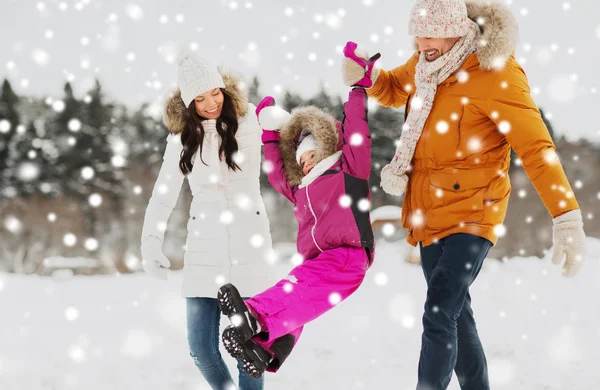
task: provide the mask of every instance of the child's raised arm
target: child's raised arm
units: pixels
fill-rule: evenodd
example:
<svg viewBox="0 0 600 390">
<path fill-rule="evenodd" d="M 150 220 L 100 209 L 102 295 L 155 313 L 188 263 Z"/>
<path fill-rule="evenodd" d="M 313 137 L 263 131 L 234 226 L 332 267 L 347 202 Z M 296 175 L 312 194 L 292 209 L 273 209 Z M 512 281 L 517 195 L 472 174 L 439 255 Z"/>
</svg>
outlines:
<svg viewBox="0 0 600 390">
<path fill-rule="evenodd" d="M 367 95 L 363 87 L 355 87 L 349 94 L 348 100 L 344 105 L 344 118 L 342 124 L 343 141 L 342 152 L 342 158 L 344 162 L 344 166 L 350 175 L 363 179 L 368 179 L 371 171 L 371 138 L 367 120 Z"/>
<path fill-rule="evenodd" d="M 372 74 L 376 62 L 380 57 L 379 53 L 368 59 L 363 58 L 356 54 L 357 45 L 353 42 L 347 42 L 343 52 L 345 57 L 344 76 L 344 83 L 353 88 L 349 95 L 348 101 L 344 105 L 344 117 L 342 125 L 343 138 L 342 157 L 345 164 L 345 168 L 349 174 L 359 178 L 368 180 L 371 170 L 371 138 L 367 120 L 367 94 L 365 90 L 373 85 Z"/>
<path fill-rule="evenodd" d="M 256 109 L 257 118 L 263 129 L 262 140 L 264 147 L 265 169 L 268 175 L 268 181 L 275 189 L 293 203 L 295 203 L 294 197 L 295 187 L 289 185 L 284 165 L 282 154 L 279 147 L 280 136 L 279 132 L 282 126 L 289 117 L 291 115 L 279 107 L 274 107 L 274 99 L 270 96 L 263 98 Z"/>
</svg>

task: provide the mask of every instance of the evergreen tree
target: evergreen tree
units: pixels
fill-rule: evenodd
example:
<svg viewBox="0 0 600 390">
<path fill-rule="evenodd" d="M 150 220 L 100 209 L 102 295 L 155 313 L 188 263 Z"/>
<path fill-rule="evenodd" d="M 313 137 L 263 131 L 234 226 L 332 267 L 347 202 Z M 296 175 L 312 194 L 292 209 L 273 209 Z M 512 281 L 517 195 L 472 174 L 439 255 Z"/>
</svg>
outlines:
<svg viewBox="0 0 600 390">
<path fill-rule="evenodd" d="M 254 76 L 248 88 L 248 101 L 256 106 L 264 96 L 261 96 L 259 90 L 260 84 L 258 78 Z"/>
<path fill-rule="evenodd" d="M 9 179 L 13 176 L 15 163 L 11 158 L 10 147 L 12 141 L 16 134 L 18 125 L 20 124 L 20 117 L 18 110 L 19 97 L 14 92 L 9 81 L 4 79 L 0 93 L 0 187 L 5 190 L 9 185 Z M 0 193 L 0 198 L 6 194 Z"/>
</svg>

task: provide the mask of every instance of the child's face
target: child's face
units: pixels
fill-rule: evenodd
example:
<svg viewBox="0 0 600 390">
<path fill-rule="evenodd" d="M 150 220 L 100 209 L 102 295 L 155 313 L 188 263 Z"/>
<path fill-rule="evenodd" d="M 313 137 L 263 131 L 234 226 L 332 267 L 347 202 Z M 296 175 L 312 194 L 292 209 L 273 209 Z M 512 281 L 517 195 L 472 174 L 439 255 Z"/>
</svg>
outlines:
<svg viewBox="0 0 600 390">
<path fill-rule="evenodd" d="M 312 170 L 314 166 L 314 162 L 316 154 L 316 150 L 309 150 L 305 152 L 301 156 L 300 160 L 300 164 L 302 168 L 302 172 L 305 176 Z"/>
</svg>

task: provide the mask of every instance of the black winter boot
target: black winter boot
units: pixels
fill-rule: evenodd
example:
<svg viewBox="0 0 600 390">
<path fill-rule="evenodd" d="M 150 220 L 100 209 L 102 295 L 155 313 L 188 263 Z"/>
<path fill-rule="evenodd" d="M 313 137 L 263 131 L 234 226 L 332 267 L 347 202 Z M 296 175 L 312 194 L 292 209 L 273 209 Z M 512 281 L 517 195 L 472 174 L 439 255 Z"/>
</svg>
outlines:
<svg viewBox="0 0 600 390">
<path fill-rule="evenodd" d="M 249 340 L 254 336 L 261 332 L 261 327 L 259 323 L 249 310 L 236 287 L 231 284 L 227 284 L 218 289 L 217 299 L 221 312 L 229 318 L 232 325 L 228 333 L 231 340 L 237 343 L 243 343 Z M 223 336 L 226 336 L 224 331 Z"/>
</svg>

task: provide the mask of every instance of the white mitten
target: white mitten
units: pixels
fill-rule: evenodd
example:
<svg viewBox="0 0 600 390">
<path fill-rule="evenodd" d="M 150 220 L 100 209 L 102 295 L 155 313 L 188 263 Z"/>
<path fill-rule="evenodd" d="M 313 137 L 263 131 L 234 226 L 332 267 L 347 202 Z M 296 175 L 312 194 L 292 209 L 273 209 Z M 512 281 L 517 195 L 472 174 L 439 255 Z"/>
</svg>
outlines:
<svg viewBox="0 0 600 390">
<path fill-rule="evenodd" d="M 568 212 L 553 219 L 553 242 L 554 250 L 552 258 L 553 264 L 559 264 L 566 258 L 562 268 L 563 275 L 570 277 L 576 275 L 582 265 L 587 253 L 586 237 L 584 232 L 581 211 L 577 209 Z"/>
<path fill-rule="evenodd" d="M 290 113 L 277 106 L 269 106 L 262 109 L 259 114 L 258 119 L 261 126 L 264 130 L 281 130 L 282 128 L 290 117 Z"/>
<path fill-rule="evenodd" d="M 170 262 L 162 252 L 162 242 L 159 238 L 152 236 L 148 236 L 143 242 L 141 250 L 142 256 L 142 264 L 145 271 L 148 274 L 162 280 L 167 280 L 167 273 L 170 266 Z"/>
</svg>

